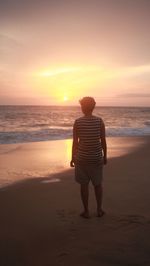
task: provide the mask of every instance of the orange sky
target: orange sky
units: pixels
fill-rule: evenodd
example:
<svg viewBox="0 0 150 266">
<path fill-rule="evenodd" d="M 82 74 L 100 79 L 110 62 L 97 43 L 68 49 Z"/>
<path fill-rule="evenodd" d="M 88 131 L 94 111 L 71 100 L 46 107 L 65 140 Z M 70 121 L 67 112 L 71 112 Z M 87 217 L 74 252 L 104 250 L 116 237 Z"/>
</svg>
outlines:
<svg viewBox="0 0 150 266">
<path fill-rule="evenodd" d="M 81 97 L 86 96 L 94 96 L 98 105 L 141 106 L 150 106 L 150 33 L 149 29 L 150 25 L 150 0 L 107 0 L 103 1 L 99 0 L 82 0 L 78 1 L 66 0 L 39 1 L 32 0 L 28 1 L 22 0 L 9 0 L 0 2 L 0 98 L 0 104 L 55 104 L 76 105 Z"/>
</svg>

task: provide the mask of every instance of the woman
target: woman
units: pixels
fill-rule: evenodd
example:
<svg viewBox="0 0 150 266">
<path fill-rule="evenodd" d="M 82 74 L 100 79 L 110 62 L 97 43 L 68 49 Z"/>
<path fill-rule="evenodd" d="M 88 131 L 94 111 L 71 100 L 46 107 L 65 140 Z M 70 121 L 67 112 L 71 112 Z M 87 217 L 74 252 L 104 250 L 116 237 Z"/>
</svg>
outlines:
<svg viewBox="0 0 150 266">
<path fill-rule="evenodd" d="M 104 214 L 102 207 L 102 196 L 103 188 L 102 190 L 103 169 L 103 165 L 107 163 L 107 148 L 105 134 L 105 126 L 102 118 L 93 115 L 93 111 L 96 103 L 93 97 L 83 97 L 80 101 L 82 112 L 85 115 L 75 120 L 73 128 L 73 136 L 72 155 L 72 159 L 69 166 L 74 167 L 75 165 L 75 177 L 76 181 L 80 184 L 81 192 L 81 197 L 84 209 L 84 211 L 80 214 L 84 218 L 88 218 L 90 217 L 88 205 L 89 191 L 89 182 L 91 181 L 94 187 L 97 205 L 97 216 L 101 218 Z"/>
</svg>

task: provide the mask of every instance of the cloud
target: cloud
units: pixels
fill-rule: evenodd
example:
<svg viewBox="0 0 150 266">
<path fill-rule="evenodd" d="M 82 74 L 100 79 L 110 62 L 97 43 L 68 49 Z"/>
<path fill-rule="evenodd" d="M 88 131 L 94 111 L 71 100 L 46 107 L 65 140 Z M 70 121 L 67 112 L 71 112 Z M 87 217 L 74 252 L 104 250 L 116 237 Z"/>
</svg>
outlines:
<svg viewBox="0 0 150 266">
<path fill-rule="evenodd" d="M 4 56 L 8 54 L 9 55 L 11 54 L 9 53 L 13 53 L 18 52 L 18 50 L 21 46 L 19 42 L 16 39 L 3 34 L 0 34 L 0 56 L 2 61 L 2 57 L 6 57 Z"/>
<path fill-rule="evenodd" d="M 17 61 L 17 60 L 20 56 L 22 49 L 22 44 L 14 38 L 8 36 L 3 34 L 0 34 L 0 61 L 1 59 L 0 66 L 10 65 L 9 64 L 13 63 L 13 66 Z"/>
<path fill-rule="evenodd" d="M 85 60 L 110 63 L 113 65 L 149 64 L 150 60 L 150 30 L 149 32 L 150 18 L 149 14 L 150 6 L 150 0 L 128 0 L 124 1 L 114 0 L 107 0 L 103 1 L 99 0 L 82 0 L 78 1 L 68 0 L 42 0 L 44 1 L 34 0 L 29 1 L 21 0 L 4 0 L 0 2 L 0 10 L 1 23 L 0 27 L 4 33 L 7 28 L 14 33 L 19 35 L 27 42 L 32 45 L 41 47 L 42 52 L 46 51 L 50 59 L 55 54 L 59 54 L 59 57 L 67 57 L 71 58 L 76 57 L 79 62 Z M 53 50 L 50 54 L 50 46 Z"/>
<path fill-rule="evenodd" d="M 150 98 L 150 93 L 125 93 L 123 94 L 117 95 L 117 97 L 118 97 L 121 98 L 119 97 L 124 98 L 122 97 L 129 98 Z"/>
</svg>

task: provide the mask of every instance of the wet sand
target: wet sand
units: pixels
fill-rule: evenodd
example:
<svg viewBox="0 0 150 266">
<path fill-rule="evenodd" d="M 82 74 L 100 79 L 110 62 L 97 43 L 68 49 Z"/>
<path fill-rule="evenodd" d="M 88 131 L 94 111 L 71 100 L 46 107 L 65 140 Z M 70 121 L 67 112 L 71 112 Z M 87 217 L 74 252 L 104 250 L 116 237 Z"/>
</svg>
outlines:
<svg viewBox="0 0 150 266">
<path fill-rule="evenodd" d="M 11 265 L 19 266 L 76 265 L 87 266 L 110 265 L 114 266 L 121 265 L 125 266 L 130 265 L 150 265 L 150 214 L 149 210 L 150 198 L 149 188 L 150 184 L 149 160 L 150 156 L 150 137 L 142 138 L 115 138 L 110 147 L 120 142 L 120 147 L 126 147 L 126 152 L 122 153 L 122 149 L 120 148 L 120 157 L 115 153 L 110 158 L 104 172 L 104 197 L 103 206 L 107 214 L 101 218 L 97 218 L 95 210 L 96 209 L 94 196 L 92 186 L 90 186 L 90 203 L 91 219 L 84 219 L 79 216 L 81 205 L 79 194 L 79 187 L 74 181 L 74 170 L 66 169 L 66 163 L 69 158 L 70 150 L 64 158 L 63 163 L 58 160 L 58 166 L 61 165 L 60 174 L 54 171 L 49 174 L 49 170 L 45 170 L 49 161 L 49 149 L 48 143 L 38 144 L 25 144 L 16 149 L 14 148 L 20 146 L 1 145 L 1 150 L 0 154 L 1 162 L 1 181 L 8 179 L 9 186 L 5 186 L 0 189 L 0 208 L 1 212 L 0 227 L 0 253 L 1 265 L 10 266 Z M 62 151 L 64 146 L 59 144 L 59 148 L 55 146 L 55 150 L 56 158 Z M 52 180 L 56 180 L 61 182 L 48 182 Z M 11 178 L 14 178 L 15 182 L 10 182 Z M 20 174 L 20 183 L 18 178 Z"/>
</svg>

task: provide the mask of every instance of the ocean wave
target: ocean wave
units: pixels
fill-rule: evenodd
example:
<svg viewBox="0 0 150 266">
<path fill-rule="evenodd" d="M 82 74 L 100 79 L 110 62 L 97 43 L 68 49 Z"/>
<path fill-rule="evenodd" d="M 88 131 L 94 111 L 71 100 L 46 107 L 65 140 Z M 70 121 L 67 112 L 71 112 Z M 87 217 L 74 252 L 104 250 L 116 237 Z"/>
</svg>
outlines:
<svg viewBox="0 0 150 266">
<path fill-rule="evenodd" d="M 72 129 L 73 123 L 56 123 L 58 122 L 54 123 L 54 122 L 52 123 L 42 123 L 30 124 L 26 125 L 26 124 L 19 125 L 20 128 L 41 128 L 39 127 L 43 128 L 41 127 L 54 128 L 61 128 L 59 129 L 64 128 L 69 128 L 71 127 Z"/>
<path fill-rule="evenodd" d="M 32 142 L 46 141 L 55 140 L 67 139 L 72 138 L 72 128 L 50 128 L 46 129 L 42 129 L 40 130 L 28 131 L 4 132 L 0 132 L 0 144 L 6 144 Z M 150 127 L 145 126 L 147 127 L 136 128 L 124 127 L 107 127 L 106 129 L 106 133 L 107 137 L 111 137 L 138 136 L 146 136 L 150 135 Z"/>
<path fill-rule="evenodd" d="M 145 124 L 143 125 L 150 126 L 150 121 L 147 121 L 143 123 Z"/>
<path fill-rule="evenodd" d="M 32 131 L 12 132 L 0 132 L 0 144 L 9 144 L 16 143 L 31 142 L 46 141 L 50 140 L 67 139 L 72 137 L 72 130 L 56 129 L 44 129 L 40 130 Z"/>
<path fill-rule="evenodd" d="M 0 143 L 28 142 L 31 141 L 39 141 L 55 139 L 62 139 L 72 137 L 72 130 L 73 124 L 76 119 L 82 115 L 79 107 L 67 107 L 63 106 L 59 107 L 53 106 L 0 106 Z M 96 107 L 95 111 L 95 115 L 102 117 L 105 121 L 106 129 L 107 136 L 134 136 L 149 135 L 150 123 L 150 108 L 146 107 L 137 108 L 127 107 Z"/>
<path fill-rule="evenodd" d="M 115 137 L 116 135 L 116 137 L 133 136 L 146 136 L 150 135 L 150 128 L 146 127 L 142 127 L 138 128 L 140 127 L 135 128 L 127 127 L 112 127 L 110 128 L 106 128 L 106 132 L 107 136 Z"/>
</svg>

